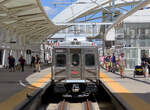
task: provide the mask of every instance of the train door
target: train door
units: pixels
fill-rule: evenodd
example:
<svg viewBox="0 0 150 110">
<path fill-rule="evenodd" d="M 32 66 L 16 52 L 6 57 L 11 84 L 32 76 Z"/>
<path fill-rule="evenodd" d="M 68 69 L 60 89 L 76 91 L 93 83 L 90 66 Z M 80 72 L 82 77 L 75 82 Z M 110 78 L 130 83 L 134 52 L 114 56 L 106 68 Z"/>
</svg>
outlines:
<svg viewBox="0 0 150 110">
<path fill-rule="evenodd" d="M 52 50 L 55 51 L 53 55 L 54 61 L 53 59 L 54 63 L 53 61 L 54 65 L 55 66 L 51 68 L 54 68 L 53 72 L 56 74 L 52 74 L 55 76 L 51 76 L 56 80 L 63 80 L 67 78 L 68 78 L 67 63 L 68 63 L 67 60 L 67 50 L 65 49 L 60 48 Z"/>
<path fill-rule="evenodd" d="M 85 49 L 84 52 L 84 69 L 83 67 L 84 71 L 83 75 L 84 73 L 84 78 L 90 80 L 96 79 L 97 78 L 99 73 L 98 74 L 98 70 L 99 72 L 98 67 L 99 69 L 98 64 L 98 53 L 95 48 L 90 48 L 92 49 Z"/>
<path fill-rule="evenodd" d="M 81 60 L 82 62 L 81 57 L 81 49 L 70 49 L 70 63 L 71 61 L 70 68 L 70 73 L 69 71 L 70 75 L 70 78 L 68 79 L 82 79 L 82 74 L 81 69 L 82 71 L 81 67 L 82 69 L 82 64 Z"/>
</svg>

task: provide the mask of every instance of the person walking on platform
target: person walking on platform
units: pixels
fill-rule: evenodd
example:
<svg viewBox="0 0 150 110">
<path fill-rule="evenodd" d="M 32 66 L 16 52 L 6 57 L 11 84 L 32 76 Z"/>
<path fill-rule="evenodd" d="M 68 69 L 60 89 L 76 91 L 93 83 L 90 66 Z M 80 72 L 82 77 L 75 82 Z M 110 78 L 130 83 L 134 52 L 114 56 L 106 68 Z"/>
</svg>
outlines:
<svg viewBox="0 0 150 110">
<path fill-rule="evenodd" d="M 144 70 L 144 74 L 146 75 L 146 72 L 148 59 L 146 55 L 147 54 L 144 54 L 141 59 L 141 66 L 142 66 Z"/>
<path fill-rule="evenodd" d="M 37 54 L 36 57 L 36 71 L 40 72 L 40 58 Z"/>
<path fill-rule="evenodd" d="M 11 55 L 8 57 L 9 69 L 10 72 L 15 71 L 15 58 Z"/>
<path fill-rule="evenodd" d="M 31 67 L 35 68 L 35 57 L 33 55 L 31 58 Z"/>
<path fill-rule="evenodd" d="M 104 67 L 104 56 L 100 56 L 100 66 L 103 67 Z"/>
<path fill-rule="evenodd" d="M 9 54 L 8 59 L 8 68 L 10 72 L 11 69 L 11 56 Z"/>
<path fill-rule="evenodd" d="M 114 52 L 111 58 L 112 66 L 112 72 L 115 72 L 116 66 L 116 58 L 114 54 Z"/>
<path fill-rule="evenodd" d="M 124 70 L 125 72 L 126 63 L 126 59 L 124 57 L 124 53 L 121 53 L 121 57 L 119 59 L 119 63 L 118 61 L 119 65 L 119 66 L 121 78 L 124 78 L 125 77 L 125 73 Z"/>
<path fill-rule="evenodd" d="M 106 69 L 109 73 L 111 64 L 111 60 L 110 56 L 107 56 L 106 59 Z"/>
<path fill-rule="evenodd" d="M 23 73 L 24 71 L 25 60 L 23 56 L 22 55 L 19 59 L 20 64 L 22 71 Z"/>
<path fill-rule="evenodd" d="M 148 59 L 147 57 L 147 62 L 146 62 L 148 70 L 148 76 L 150 81 L 150 56 Z"/>
</svg>

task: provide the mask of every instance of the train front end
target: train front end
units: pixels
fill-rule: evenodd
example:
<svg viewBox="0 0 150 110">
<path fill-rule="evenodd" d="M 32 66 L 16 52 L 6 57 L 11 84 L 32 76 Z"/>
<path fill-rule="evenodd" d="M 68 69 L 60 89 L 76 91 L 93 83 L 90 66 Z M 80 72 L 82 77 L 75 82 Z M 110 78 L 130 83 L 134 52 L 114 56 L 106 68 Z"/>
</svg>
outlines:
<svg viewBox="0 0 150 110">
<path fill-rule="evenodd" d="M 53 51 L 53 55 L 52 74 L 52 82 L 54 89 L 53 89 L 55 93 L 59 93 L 63 95 L 65 97 L 86 97 L 93 93 L 97 91 L 97 84 L 99 80 L 99 68 L 98 51 L 97 46 L 96 46 L 91 42 L 82 42 L 75 41 L 71 42 L 67 42 L 61 43 L 58 45 L 54 46 Z"/>
</svg>

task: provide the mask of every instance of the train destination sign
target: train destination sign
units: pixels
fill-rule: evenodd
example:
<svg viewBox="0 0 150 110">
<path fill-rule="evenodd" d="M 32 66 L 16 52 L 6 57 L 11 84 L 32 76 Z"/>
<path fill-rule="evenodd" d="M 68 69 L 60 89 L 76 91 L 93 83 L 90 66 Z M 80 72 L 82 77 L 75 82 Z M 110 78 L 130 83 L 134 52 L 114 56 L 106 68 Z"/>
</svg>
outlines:
<svg viewBox="0 0 150 110">
<path fill-rule="evenodd" d="M 56 49 L 55 52 L 58 53 L 65 53 L 66 51 L 66 49 Z"/>
</svg>

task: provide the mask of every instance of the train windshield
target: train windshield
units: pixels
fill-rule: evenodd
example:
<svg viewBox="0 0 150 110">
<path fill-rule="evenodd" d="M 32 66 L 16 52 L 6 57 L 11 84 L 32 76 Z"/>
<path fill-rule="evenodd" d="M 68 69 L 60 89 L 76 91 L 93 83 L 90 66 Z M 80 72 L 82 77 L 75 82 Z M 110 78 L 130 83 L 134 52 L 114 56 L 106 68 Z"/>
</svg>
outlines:
<svg viewBox="0 0 150 110">
<path fill-rule="evenodd" d="M 79 54 L 73 54 L 72 57 L 72 65 L 74 66 L 78 66 L 80 61 L 79 56 Z"/>
<path fill-rule="evenodd" d="M 85 57 L 85 65 L 88 66 L 94 66 L 95 64 L 95 58 L 94 54 L 86 54 Z"/>
<path fill-rule="evenodd" d="M 62 54 L 58 54 L 56 57 L 56 66 L 58 67 L 62 67 L 66 66 L 66 55 Z"/>
</svg>

